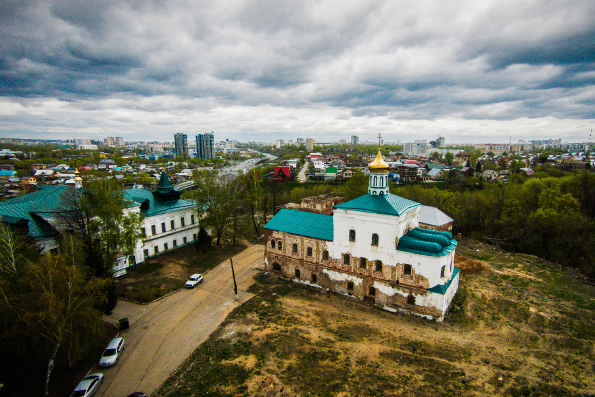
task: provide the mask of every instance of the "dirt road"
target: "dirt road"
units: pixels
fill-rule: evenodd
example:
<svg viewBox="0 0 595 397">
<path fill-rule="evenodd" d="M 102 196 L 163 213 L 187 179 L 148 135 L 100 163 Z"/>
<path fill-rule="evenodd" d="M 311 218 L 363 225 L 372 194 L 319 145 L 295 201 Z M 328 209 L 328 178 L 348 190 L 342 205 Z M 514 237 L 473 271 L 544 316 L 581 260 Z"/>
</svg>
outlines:
<svg viewBox="0 0 595 397">
<path fill-rule="evenodd" d="M 238 290 L 238 301 L 235 300 L 230 263 L 226 261 L 205 274 L 204 282 L 191 290 L 182 290 L 149 305 L 141 305 L 120 301 L 109 320 L 114 321 L 125 317 L 129 318 L 130 328 L 119 335 L 125 338 L 126 346 L 120 361 L 113 367 L 105 369 L 94 368 L 93 372 L 100 371 L 105 374 L 105 383 L 99 388 L 98 396 L 125 396 L 136 391 L 142 391 L 148 394 L 152 394 L 219 325 L 232 310 L 253 296 L 245 290 L 253 283 L 253 277 L 257 269 L 263 267 L 263 247 L 255 244 L 233 258 Z"/>
</svg>

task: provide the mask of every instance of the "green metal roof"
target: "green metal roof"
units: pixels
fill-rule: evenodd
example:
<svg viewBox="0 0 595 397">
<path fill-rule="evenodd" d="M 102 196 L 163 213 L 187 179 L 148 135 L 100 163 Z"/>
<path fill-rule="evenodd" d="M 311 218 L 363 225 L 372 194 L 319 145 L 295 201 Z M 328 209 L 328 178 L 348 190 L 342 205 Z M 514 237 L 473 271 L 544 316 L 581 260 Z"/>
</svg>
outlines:
<svg viewBox="0 0 595 397">
<path fill-rule="evenodd" d="M 397 250 L 417 254 L 429 256 L 445 256 L 456 248 L 457 242 L 450 233 L 446 232 L 437 231 L 421 228 L 415 228 L 399 239 Z"/>
<path fill-rule="evenodd" d="M 140 207 L 147 199 L 149 201 L 141 207 L 141 211 L 147 216 L 151 216 L 169 212 L 176 211 L 181 209 L 194 207 L 196 205 L 194 201 L 185 199 L 166 200 L 162 200 L 154 195 L 153 192 L 143 189 L 133 188 L 124 190 L 124 199 L 137 203 Z"/>
<path fill-rule="evenodd" d="M 452 282 L 456 277 L 458 274 L 460 270 L 457 268 L 453 268 L 453 273 L 451 277 L 445 284 L 437 285 L 431 288 L 426 289 L 430 292 L 437 293 L 443 295 L 447 292 Z"/>
<path fill-rule="evenodd" d="M 265 225 L 265 229 L 280 231 L 329 241 L 333 240 L 333 216 L 294 210 L 282 209 Z"/>
<path fill-rule="evenodd" d="M 367 194 L 341 204 L 335 206 L 335 208 L 352 210 L 366 212 L 399 216 L 416 207 L 421 205 L 421 204 L 390 193 L 386 195 L 375 195 Z"/>
<path fill-rule="evenodd" d="M 443 169 L 444 167 L 444 165 L 439 163 L 428 163 L 427 162 L 426 167 L 431 170 L 432 169 Z"/>
<path fill-rule="evenodd" d="M 62 199 L 65 192 L 78 192 L 71 187 L 63 185 L 40 185 L 37 191 L 4 201 L 0 203 L 0 217 L 3 222 L 14 224 L 27 222 L 30 237 L 37 239 L 54 236 L 58 233 L 47 220 L 56 216 L 65 209 L 65 204 Z"/>
</svg>

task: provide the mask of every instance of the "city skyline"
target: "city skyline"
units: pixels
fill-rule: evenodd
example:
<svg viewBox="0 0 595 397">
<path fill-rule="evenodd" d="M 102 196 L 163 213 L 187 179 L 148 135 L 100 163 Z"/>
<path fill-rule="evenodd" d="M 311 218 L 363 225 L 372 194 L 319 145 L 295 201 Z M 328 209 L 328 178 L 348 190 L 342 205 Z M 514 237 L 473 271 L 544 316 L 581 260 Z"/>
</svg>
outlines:
<svg viewBox="0 0 595 397">
<path fill-rule="evenodd" d="M 129 1 L 107 2 L 101 8 L 92 3 L 40 0 L 28 2 L 6 1 L 0 8 L 0 137 L 59 139 L 122 137 L 127 141 L 171 141 L 175 132 L 192 136 L 203 131 L 215 131 L 218 136 L 241 141 L 268 141 L 312 138 L 323 143 L 358 135 L 361 141 L 372 141 L 379 132 L 389 141 L 410 142 L 444 136 L 447 142 L 504 143 L 535 139 L 561 139 L 566 142 L 587 142 L 595 121 L 595 29 L 592 23 L 595 12 L 595 3 L 553 1 L 522 4 L 512 1 L 467 3 L 365 1 L 352 3 L 327 1 L 279 2 L 253 1 L 150 2 L 141 4 Z"/>
</svg>

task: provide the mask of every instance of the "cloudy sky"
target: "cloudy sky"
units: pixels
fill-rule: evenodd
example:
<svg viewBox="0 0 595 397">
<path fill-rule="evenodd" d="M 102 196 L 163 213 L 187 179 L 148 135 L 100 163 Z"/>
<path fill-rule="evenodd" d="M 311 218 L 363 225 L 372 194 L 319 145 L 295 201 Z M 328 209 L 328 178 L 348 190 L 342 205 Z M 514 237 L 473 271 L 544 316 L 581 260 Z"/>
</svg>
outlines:
<svg viewBox="0 0 595 397">
<path fill-rule="evenodd" d="M 595 1 L 505 1 L 285 0 L 152 0 L 54 0 L 0 0 L 0 136 L 61 139 L 123 136 L 127 140 L 173 140 L 173 133 L 215 132 L 217 139 L 268 140 L 312 137 L 319 141 L 332 141 L 355 134 L 369 141 L 380 132 L 387 141 L 408 141 L 445 136 L 447 142 L 503 142 L 536 139 L 561 138 L 565 141 L 586 141 L 595 123 Z"/>
</svg>

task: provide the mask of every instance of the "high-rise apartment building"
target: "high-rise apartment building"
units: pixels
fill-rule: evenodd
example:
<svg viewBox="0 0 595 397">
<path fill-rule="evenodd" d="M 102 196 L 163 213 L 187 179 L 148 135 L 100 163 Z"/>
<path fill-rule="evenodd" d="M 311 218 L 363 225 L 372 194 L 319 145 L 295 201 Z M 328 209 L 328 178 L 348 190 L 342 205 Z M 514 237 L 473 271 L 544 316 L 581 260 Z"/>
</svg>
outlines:
<svg viewBox="0 0 595 397">
<path fill-rule="evenodd" d="M 426 155 L 427 153 L 427 147 L 428 145 L 426 140 L 416 140 L 415 142 L 411 143 L 405 143 L 404 146 L 404 151 L 405 155 L 409 156 L 413 156 Z"/>
<path fill-rule="evenodd" d="M 188 156 L 188 150 L 187 135 L 182 133 L 176 133 L 178 134 L 174 134 L 175 148 L 176 156 L 178 157 L 187 158 Z"/>
<path fill-rule="evenodd" d="M 359 137 L 355 135 L 352 135 L 351 138 L 351 145 L 357 145 L 359 140 Z"/>
<path fill-rule="evenodd" d="M 197 134 L 196 137 L 196 150 L 198 158 L 206 159 L 210 159 L 214 157 L 214 134 L 212 131 L 211 133 Z"/>
<path fill-rule="evenodd" d="M 307 138 L 306 141 L 306 150 L 311 151 L 313 150 L 314 144 L 314 140 L 311 138 Z"/>
</svg>

